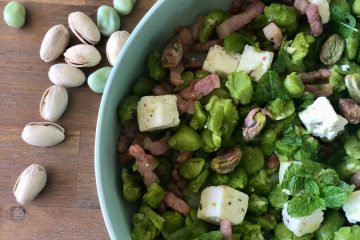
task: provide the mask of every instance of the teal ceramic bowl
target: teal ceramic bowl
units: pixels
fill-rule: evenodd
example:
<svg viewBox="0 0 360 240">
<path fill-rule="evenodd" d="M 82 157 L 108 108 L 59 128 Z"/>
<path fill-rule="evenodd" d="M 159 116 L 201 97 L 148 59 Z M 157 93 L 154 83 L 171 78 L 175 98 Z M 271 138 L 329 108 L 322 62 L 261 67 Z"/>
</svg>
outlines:
<svg viewBox="0 0 360 240">
<path fill-rule="evenodd" d="M 97 190 L 104 220 L 111 239 L 117 239 L 126 240 L 131 239 L 131 216 L 135 209 L 135 206 L 128 203 L 123 200 L 119 191 L 120 187 L 120 167 L 118 163 L 116 149 L 117 143 L 121 129 L 118 122 L 117 113 L 117 108 L 120 101 L 131 91 L 134 81 L 146 71 L 146 57 L 151 51 L 156 49 L 161 50 L 169 38 L 173 35 L 175 27 L 183 25 L 190 25 L 199 15 L 204 14 L 215 8 L 227 9 L 231 0 L 158 0 L 157 2 L 144 17 L 132 33 L 118 59 L 113 69 L 103 95 L 100 107 L 98 118 L 96 134 L 95 155 L 95 167 Z"/>
</svg>

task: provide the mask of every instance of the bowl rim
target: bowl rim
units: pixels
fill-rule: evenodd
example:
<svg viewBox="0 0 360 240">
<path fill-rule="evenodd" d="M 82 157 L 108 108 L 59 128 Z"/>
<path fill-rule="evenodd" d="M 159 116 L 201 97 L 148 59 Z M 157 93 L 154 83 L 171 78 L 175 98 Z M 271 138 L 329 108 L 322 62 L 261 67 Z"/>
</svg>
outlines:
<svg viewBox="0 0 360 240">
<path fill-rule="evenodd" d="M 143 27 L 144 23 L 155 13 L 160 6 L 166 2 L 166 0 L 157 0 L 154 4 L 147 12 L 139 22 L 131 33 L 129 39 L 127 40 L 114 65 L 103 93 L 99 109 L 97 120 L 95 138 L 94 159 L 95 173 L 96 185 L 97 193 L 103 218 L 109 235 L 111 239 L 116 239 L 116 234 L 114 230 L 115 224 L 111 221 L 109 216 L 111 211 L 109 207 L 106 203 L 105 196 L 105 192 L 103 186 L 103 175 L 100 170 L 100 155 L 102 144 L 99 140 L 101 135 L 103 135 L 103 131 L 101 126 L 103 125 L 105 120 L 103 118 L 106 108 L 105 103 L 107 102 L 108 94 L 111 88 L 112 82 L 115 81 L 115 71 L 114 69 L 119 67 L 118 64 L 119 61 L 123 56 L 126 51 L 127 47 L 134 41 L 139 33 Z"/>
</svg>

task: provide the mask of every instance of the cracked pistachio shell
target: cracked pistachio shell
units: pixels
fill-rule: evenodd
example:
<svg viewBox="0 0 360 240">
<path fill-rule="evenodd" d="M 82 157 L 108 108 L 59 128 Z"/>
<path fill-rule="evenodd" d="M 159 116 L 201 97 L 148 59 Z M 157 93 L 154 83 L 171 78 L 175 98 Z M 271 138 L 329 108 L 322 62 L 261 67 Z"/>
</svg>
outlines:
<svg viewBox="0 0 360 240">
<path fill-rule="evenodd" d="M 234 148 L 218 156 L 213 159 L 212 160 L 210 165 L 211 169 L 220 174 L 224 174 L 232 172 L 239 163 L 243 154 L 240 148 Z"/>
<path fill-rule="evenodd" d="M 68 23 L 72 32 L 76 35 L 79 40 L 85 44 L 95 45 L 96 44 L 100 41 L 101 37 L 100 32 L 97 26 L 94 22 L 89 16 L 82 12 L 77 11 L 70 14 L 68 18 Z"/>
<path fill-rule="evenodd" d="M 66 109 L 68 102 L 68 95 L 67 91 L 65 87 L 60 85 L 54 85 L 45 90 L 40 103 L 40 114 L 43 119 L 47 121 L 54 122 L 60 118 Z"/>
<path fill-rule="evenodd" d="M 48 62 L 54 61 L 55 60 L 61 56 L 64 52 L 69 42 L 69 32 L 65 26 L 60 24 L 52 27 L 51 27 L 45 35 L 42 42 L 40 49 L 40 57 L 43 61 Z"/>
<path fill-rule="evenodd" d="M 57 85 L 61 85 L 65 87 L 77 87 L 81 85 L 86 81 L 86 77 L 82 70 L 68 64 L 63 63 L 59 63 L 54 65 L 50 67 L 48 74 L 49 78 L 53 83 Z"/>
<path fill-rule="evenodd" d="M 347 75 L 345 78 L 345 84 L 348 92 L 352 99 L 358 103 L 360 103 L 360 74 L 356 73 L 355 74 Z"/>
<path fill-rule="evenodd" d="M 56 145 L 61 142 L 65 139 L 65 129 L 60 126 L 54 123 L 48 122 L 34 122 L 27 124 L 24 128 L 22 134 L 22 139 L 27 143 L 30 145 L 42 147 L 47 147 Z"/>
<path fill-rule="evenodd" d="M 109 63 L 113 66 L 115 63 L 119 54 L 130 35 L 127 31 L 117 31 L 111 35 L 107 43 L 106 48 L 106 52 Z"/>
<path fill-rule="evenodd" d="M 67 63 L 75 67 L 91 67 L 95 66 L 99 64 L 101 60 L 101 56 L 99 52 L 94 46 L 83 44 L 79 44 L 67 49 L 64 55 L 66 63 Z"/>
<path fill-rule="evenodd" d="M 22 205 L 27 203 L 35 199 L 38 194 L 42 191 L 45 185 L 47 180 L 47 176 L 45 168 L 41 166 L 36 164 L 32 164 L 23 171 L 18 178 L 13 189 L 13 193 L 16 198 L 17 202 Z"/>
</svg>

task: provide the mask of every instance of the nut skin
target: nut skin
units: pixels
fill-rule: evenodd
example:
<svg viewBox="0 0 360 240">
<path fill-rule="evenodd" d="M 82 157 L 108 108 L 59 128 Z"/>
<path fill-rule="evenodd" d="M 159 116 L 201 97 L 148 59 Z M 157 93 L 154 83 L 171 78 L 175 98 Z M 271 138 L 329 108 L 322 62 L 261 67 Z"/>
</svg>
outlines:
<svg viewBox="0 0 360 240">
<path fill-rule="evenodd" d="M 100 31 L 99 30 L 97 26 L 94 22 L 89 16 L 82 12 L 77 11 L 70 14 L 68 18 L 68 23 L 70 28 L 74 34 L 79 40 L 85 44 L 95 45 L 100 41 L 101 37 Z"/>
<path fill-rule="evenodd" d="M 22 134 L 22 138 L 27 144 L 40 147 L 48 147 L 56 145 L 63 141 L 65 138 L 65 130 L 59 125 L 54 123 L 48 122 L 34 122 L 27 124 L 24 128 Z"/>
<path fill-rule="evenodd" d="M 16 198 L 17 202 L 22 205 L 28 203 L 34 199 L 43 189 L 45 185 L 47 180 L 47 176 L 45 168 L 41 166 L 36 164 L 32 164 L 21 173 L 16 182 L 13 189 L 13 193 Z"/>
<path fill-rule="evenodd" d="M 69 42 L 69 32 L 65 26 L 61 24 L 60 24 L 52 27 L 51 27 L 45 35 L 42 41 L 40 49 L 40 57 L 43 61 L 47 62 L 51 62 L 59 58 L 64 52 Z"/>
<path fill-rule="evenodd" d="M 343 99 L 339 99 L 339 101 L 338 105 L 341 112 L 344 118 L 345 118 L 352 124 L 358 124 L 360 121 L 360 105 L 355 102 L 355 101 L 351 99 L 347 99 L 341 98 Z"/>
<path fill-rule="evenodd" d="M 232 149 L 227 151 L 218 156 L 213 159 L 212 160 L 210 165 L 211 169 L 220 174 L 224 174 L 232 172 L 239 163 L 243 154 L 243 153 L 240 148 L 234 148 Z"/>
</svg>

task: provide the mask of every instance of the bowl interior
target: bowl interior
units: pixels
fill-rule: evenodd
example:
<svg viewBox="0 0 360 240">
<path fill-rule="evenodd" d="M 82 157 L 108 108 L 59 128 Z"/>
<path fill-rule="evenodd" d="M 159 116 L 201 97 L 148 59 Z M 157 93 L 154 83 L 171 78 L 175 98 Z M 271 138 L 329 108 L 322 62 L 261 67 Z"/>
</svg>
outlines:
<svg viewBox="0 0 360 240">
<path fill-rule="evenodd" d="M 134 212 L 135 206 L 124 201 L 121 196 L 120 189 L 120 167 L 118 163 L 116 149 L 118 139 L 120 132 L 120 128 L 117 116 L 117 108 L 119 103 L 126 95 L 130 93 L 133 84 L 139 76 L 146 72 L 146 57 L 153 50 L 161 50 L 174 32 L 175 27 L 185 25 L 190 25 L 199 15 L 204 14 L 215 8 L 226 9 L 232 0 L 158 0 L 157 2 L 144 17 L 132 33 L 113 68 L 103 95 L 99 112 L 96 132 L 95 155 L 95 168 L 97 188 L 100 203 L 103 215 L 109 234 L 112 239 L 131 239 L 131 216 Z"/>
</svg>

